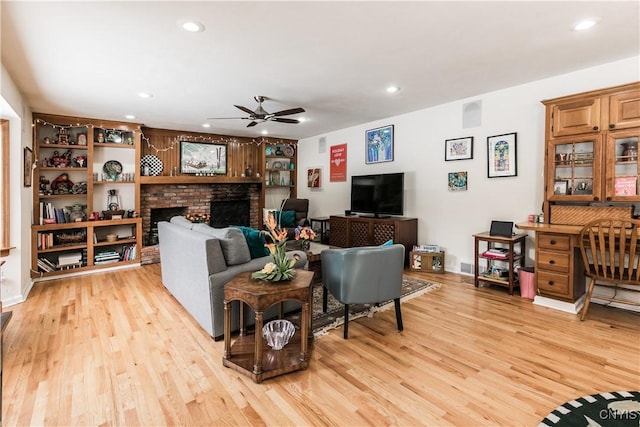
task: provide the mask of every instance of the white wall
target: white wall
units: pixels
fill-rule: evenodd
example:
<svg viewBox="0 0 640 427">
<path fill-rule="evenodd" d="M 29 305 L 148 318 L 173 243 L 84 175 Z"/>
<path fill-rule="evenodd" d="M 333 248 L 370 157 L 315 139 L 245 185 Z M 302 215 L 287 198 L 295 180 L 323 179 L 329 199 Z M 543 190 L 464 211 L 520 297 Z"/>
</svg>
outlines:
<svg viewBox="0 0 640 427">
<path fill-rule="evenodd" d="M 0 117 L 10 120 L 10 158 L 8 163 L 1 166 L 10 168 L 10 186 L 11 196 L 10 200 L 11 244 L 15 249 L 11 250 L 10 255 L 5 259 L 6 263 L 3 267 L 2 300 L 4 306 L 23 301 L 32 283 L 30 276 L 30 238 L 32 195 L 31 188 L 23 186 L 22 166 L 23 162 L 23 147 L 32 147 L 31 113 L 24 103 L 22 95 L 2 64 L 0 79 Z"/>
<path fill-rule="evenodd" d="M 298 198 L 310 198 L 310 216 L 323 216 L 343 213 L 350 206 L 350 181 L 333 183 L 328 181 L 330 146 L 348 143 L 347 176 L 375 173 L 405 172 L 405 216 L 419 218 L 418 242 L 422 244 L 439 244 L 446 252 L 446 271 L 460 272 L 460 262 L 473 263 L 473 234 L 487 230 L 491 219 L 511 220 L 515 222 L 525 222 L 529 213 L 540 213 L 543 200 L 544 111 L 541 100 L 628 83 L 640 80 L 639 56 L 494 92 L 480 95 L 427 109 L 300 140 L 298 148 L 298 182 L 305 183 L 307 167 L 323 167 L 322 186 L 321 190 L 311 190 L 302 185 L 298 189 Z M 517 132 L 517 177 L 487 178 L 487 136 Z M 395 161 L 370 165 L 365 164 L 364 135 L 366 130 L 391 124 L 395 126 Z M 444 141 L 447 139 L 474 136 L 474 151 L 472 160 L 444 161 Z M 480 127 L 462 129 L 462 110 L 464 103 L 482 100 L 482 119 Z M 468 171 L 468 191 L 450 192 L 447 187 L 448 172 Z M 533 240 L 527 239 L 529 258 L 527 265 L 533 265 Z M 319 154 L 319 140 L 326 137 L 326 151 Z"/>
</svg>

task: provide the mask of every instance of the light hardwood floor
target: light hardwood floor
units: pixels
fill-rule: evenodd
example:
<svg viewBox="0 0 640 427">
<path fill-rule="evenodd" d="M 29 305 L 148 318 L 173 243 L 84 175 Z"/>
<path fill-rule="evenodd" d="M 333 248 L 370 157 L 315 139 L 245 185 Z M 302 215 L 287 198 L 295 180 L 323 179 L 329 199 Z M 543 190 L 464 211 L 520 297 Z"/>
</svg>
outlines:
<svg viewBox="0 0 640 427">
<path fill-rule="evenodd" d="M 538 306 L 500 288 L 475 288 L 455 274 L 433 275 L 418 273 L 411 274 L 443 283 L 441 288 L 403 303 L 404 333 L 397 332 L 393 309 L 351 322 L 349 340 L 342 340 L 342 329 L 333 331 L 315 341 L 309 369 L 257 383 L 222 366 L 223 342 L 214 342 L 162 287 L 159 264 L 136 268 L 36 283 L 26 303 L 10 307 L 14 315 L 4 335 L 4 372 L 2 418 L 4 425 L 48 425 L 65 426 L 110 425 L 469 425 L 536 425 L 552 409 L 569 399 L 597 392 L 640 389 L 640 316 L 631 312 L 594 305 L 586 322 L 580 322 L 576 316 Z"/>
</svg>

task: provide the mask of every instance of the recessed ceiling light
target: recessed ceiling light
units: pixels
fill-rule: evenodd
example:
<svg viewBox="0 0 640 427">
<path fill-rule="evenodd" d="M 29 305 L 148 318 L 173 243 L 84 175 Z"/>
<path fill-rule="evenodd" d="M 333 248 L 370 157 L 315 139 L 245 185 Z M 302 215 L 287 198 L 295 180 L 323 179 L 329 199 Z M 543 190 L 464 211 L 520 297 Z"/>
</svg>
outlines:
<svg viewBox="0 0 640 427">
<path fill-rule="evenodd" d="M 130 114 L 123 116 L 127 119 L 131 119 L 129 120 L 135 119 L 135 116 Z"/>
<path fill-rule="evenodd" d="M 394 93 L 398 91 L 399 91 L 399 87 L 395 86 L 390 86 L 386 88 L 386 91 L 389 93 Z"/>
<path fill-rule="evenodd" d="M 211 126 L 210 124 L 206 123 L 201 125 L 203 126 L 202 127 L 206 128 L 210 128 Z"/>
<path fill-rule="evenodd" d="M 153 94 L 144 92 L 139 92 L 138 95 L 139 97 L 144 99 L 148 99 L 153 97 Z"/>
<path fill-rule="evenodd" d="M 268 134 L 268 131 L 266 130 L 263 130 L 262 129 L 261 134 L 265 135 Z"/>
<path fill-rule="evenodd" d="M 298 121 L 302 123 L 302 122 L 306 122 L 307 120 L 307 118 L 305 117 L 300 117 L 299 116 Z"/>
<path fill-rule="evenodd" d="M 199 22 L 190 20 L 180 20 L 182 21 L 178 21 L 178 26 L 182 29 L 189 32 L 203 32 L 205 28 L 203 24 Z"/>
<path fill-rule="evenodd" d="M 573 26 L 573 30 L 576 31 L 583 31 L 591 28 L 597 24 L 598 20 L 593 18 L 589 18 L 581 21 L 577 23 Z"/>
</svg>

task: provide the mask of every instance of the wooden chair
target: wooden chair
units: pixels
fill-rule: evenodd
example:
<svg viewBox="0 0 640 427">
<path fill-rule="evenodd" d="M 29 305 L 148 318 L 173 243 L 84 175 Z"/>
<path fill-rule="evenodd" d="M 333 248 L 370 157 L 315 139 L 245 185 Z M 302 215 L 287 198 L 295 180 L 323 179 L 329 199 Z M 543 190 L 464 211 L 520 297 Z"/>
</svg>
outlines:
<svg viewBox="0 0 640 427">
<path fill-rule="evenodd" d="M 632 291 L 640 291 L 640 289 L 633 289 L 633 286 L 640 286 L 640 275 L 639 262 L 640 258 L 639 231 L 640 221 L 629 219 L 620 220 L 614 219 L 600 219 L 587 223 L 581 231 L 579 237 L 580 248 L 585 268 L 585 275 L 590 278 L 585 303 L 580 315 L 580 319 L 584 320 L 588 311 L 595 284 L 616 289 L 612 297 L 597 294 L 596 299 L 634 305 L 640 304 L 629 300 L 616 298 L 620 289 Z M 619 285 L 629 285 L 623 287 Z"/>
</svg>

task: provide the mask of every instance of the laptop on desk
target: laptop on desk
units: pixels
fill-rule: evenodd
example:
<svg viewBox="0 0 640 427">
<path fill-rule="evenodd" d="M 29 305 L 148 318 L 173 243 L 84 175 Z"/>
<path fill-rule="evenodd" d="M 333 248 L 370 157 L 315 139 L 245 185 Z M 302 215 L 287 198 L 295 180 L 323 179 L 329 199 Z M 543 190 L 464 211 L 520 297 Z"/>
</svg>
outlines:
<svg viewBox="0 0 640 427">
<path fill-rule="evenodd" d="M 507 221 L 500 221 L 492 220 L 491 223 L 489 235 L 494 236 L 507 237 L 511 237 L 516 234 L 512 232 L 514 223 Z"/>
</svg>

